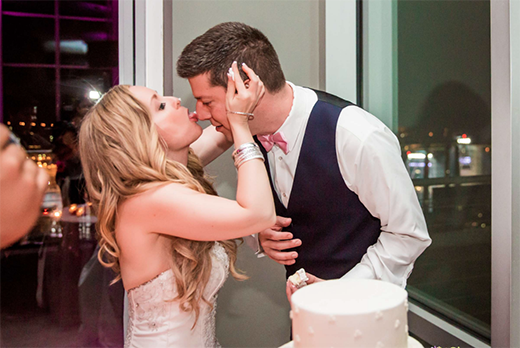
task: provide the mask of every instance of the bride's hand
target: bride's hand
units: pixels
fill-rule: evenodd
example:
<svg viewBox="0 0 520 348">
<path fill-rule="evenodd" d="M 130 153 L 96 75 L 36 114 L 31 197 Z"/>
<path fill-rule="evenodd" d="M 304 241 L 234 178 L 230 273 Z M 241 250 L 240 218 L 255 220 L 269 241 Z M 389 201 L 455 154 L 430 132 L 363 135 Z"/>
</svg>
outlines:
<svg viewBox="0 0 520 348">
<path fill-rule="evenodd" d="M 226 107 L 228 114 L 228 119 L 230 123 L 241 122 L 247 123 L 249 116 L 247 115 L 233 113 L 233 112 L 252 113 L 258 102 L 265 92 L 265 88 L 263 83 L 253 70 L 244 63 L 241 68 L 248 75 L 247 88 L 242 79 L 238 69 L 237 63 L 234 61 L 231 68 L 233 71 L 235 79 L 228 75 L 228 81 L 226 99 Z"/>
</svg>

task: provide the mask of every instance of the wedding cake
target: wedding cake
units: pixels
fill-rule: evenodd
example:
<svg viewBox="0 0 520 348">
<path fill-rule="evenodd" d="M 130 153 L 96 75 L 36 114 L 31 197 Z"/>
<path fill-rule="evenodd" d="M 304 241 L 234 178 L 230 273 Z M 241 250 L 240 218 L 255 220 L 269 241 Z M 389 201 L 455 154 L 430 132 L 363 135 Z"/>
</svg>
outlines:
<svg viewBox="0 0 520 348">
<path fill-rule="evenodd" d="M 295 348 L 308 347 L 397 348 L 410 348 L 408 335 L 407 316 L 408 303 L 406 291 L 398 286 L 387 282 L 375 280 L 352 279 L 350 280 L 333 280 L 311 284 L 300 289 L 292 295 L 291 304 L 292 309 L 290 314 L 292 321 L 293 344 Z M 417 341 L 413 340 L 411 345 L 416 346 Z"/>
</svg>

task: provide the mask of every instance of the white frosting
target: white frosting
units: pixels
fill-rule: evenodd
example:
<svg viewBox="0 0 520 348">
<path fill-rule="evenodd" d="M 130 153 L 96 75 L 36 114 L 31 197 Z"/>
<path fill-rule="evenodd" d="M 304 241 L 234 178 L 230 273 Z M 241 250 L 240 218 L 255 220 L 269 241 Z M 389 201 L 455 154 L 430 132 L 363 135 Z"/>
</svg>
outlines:
<svg viewBox="0 0 520 348">
<path fill-rule="evenodd" d="M 293 313 L 299 313 L 293 316 L 293 337 L 298 338 L 294 340 L 294 347 L 345 347 L 366 348 L 385 347 L 406 348 L 408 339 L 407 324 L 407 291 L 391 283 L 376 280 L 346 279 L 344 280 L 334 280 L 312 284 L 297 291 L 291 298 Z"/>
</svg>

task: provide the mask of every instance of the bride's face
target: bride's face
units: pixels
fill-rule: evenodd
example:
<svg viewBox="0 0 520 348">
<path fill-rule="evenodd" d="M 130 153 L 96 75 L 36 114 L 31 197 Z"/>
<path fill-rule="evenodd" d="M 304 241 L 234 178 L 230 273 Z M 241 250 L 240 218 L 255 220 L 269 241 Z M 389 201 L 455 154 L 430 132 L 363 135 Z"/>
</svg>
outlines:
<svg viewBox="0 0 520 348">
<path fill-rule="evenodd" d="M 148 107 L 153 121 L 157 128 L 159 134 L 165 141 L 168 146 L 168 152 L 176 152 L 188 148 L 202 133 L 202 129 L 197 123 L 198 119 L 194 113 L 189 113 L 187 108 L 181 106 L 180 99 L 173 97 L 166 97 L 158 95 L 155 91 L 145 87 L 137 86 L 133 86 L 129 89 L 136 98 Z"/>
</svg>

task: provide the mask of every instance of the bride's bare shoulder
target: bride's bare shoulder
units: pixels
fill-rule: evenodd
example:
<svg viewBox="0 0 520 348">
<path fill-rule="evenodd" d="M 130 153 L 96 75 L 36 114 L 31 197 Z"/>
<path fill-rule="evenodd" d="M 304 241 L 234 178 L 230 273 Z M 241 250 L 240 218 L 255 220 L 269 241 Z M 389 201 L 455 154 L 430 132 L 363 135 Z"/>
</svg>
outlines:
<svg viewBox="0 0 520 348">
<path fill-rule="evenodd" d="M 126 199 L 119 203 L 118 210 L 119 217 L 124 217 L 126 221 L 132 220 L 132 217 L 138 217 L 142 215 L 148 215 L 153 213 L 155 209 L 160 209 L 160 207 L 168 207 L 172 210 L 178 204 L 182 204 L 184 196 L 195 194 L 201 194 L 179 183 L 169 183 L 159 184 L 149 188 L 142 192 Z"/>
</svg>

